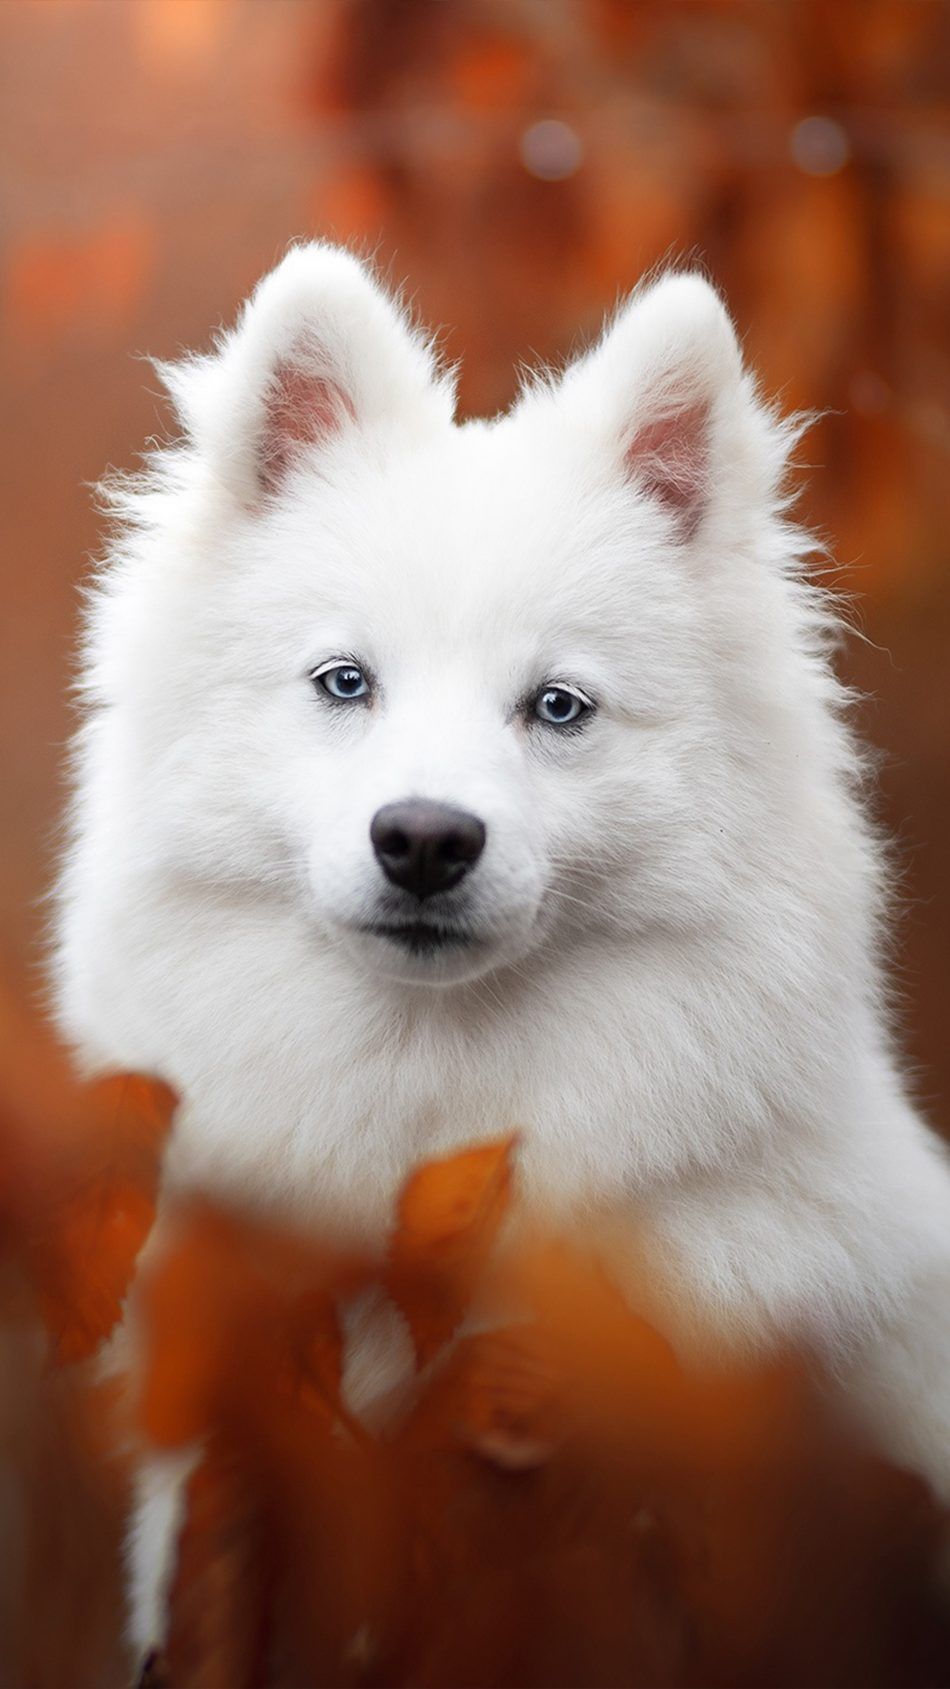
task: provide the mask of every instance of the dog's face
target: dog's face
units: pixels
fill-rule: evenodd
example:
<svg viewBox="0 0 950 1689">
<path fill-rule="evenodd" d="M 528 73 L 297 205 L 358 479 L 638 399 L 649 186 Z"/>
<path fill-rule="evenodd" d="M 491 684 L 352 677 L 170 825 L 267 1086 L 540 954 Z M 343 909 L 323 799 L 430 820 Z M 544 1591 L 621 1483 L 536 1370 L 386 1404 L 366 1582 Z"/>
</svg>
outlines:
<svg viewBox="0 0 950 1689">
<path fill-rule="evenodd" d="M 718 893 L 725 830 L 715 673 L 702 555 L 714 541 L 712 515 L 726 436 L 742 457 L 734 423 L 743 389 L 734 337 L 715 294 L 697 278 L 674 277 L 640 298 L 560 384 L 528 391 L 508 417 L 456 427 L 448 388 L 391 304 L 354 260 L 324 248 L 297 251 L 262 286 L 221 355 L 172 375 L 215 510 L 199 515 L 203 567 L 183 577 L 176 610 L 153 636 L 165 655 L 137 683 L 156 736 L 167 849 L 179 865 L 219 883 L 248 882 L 293 899 L 316 938 L 343 944 L 361 968 L 402 981 L 447 985 L 515 964 L 547 941 L 597 931 L 608 944 L 706 919 Z"/>
</svg>

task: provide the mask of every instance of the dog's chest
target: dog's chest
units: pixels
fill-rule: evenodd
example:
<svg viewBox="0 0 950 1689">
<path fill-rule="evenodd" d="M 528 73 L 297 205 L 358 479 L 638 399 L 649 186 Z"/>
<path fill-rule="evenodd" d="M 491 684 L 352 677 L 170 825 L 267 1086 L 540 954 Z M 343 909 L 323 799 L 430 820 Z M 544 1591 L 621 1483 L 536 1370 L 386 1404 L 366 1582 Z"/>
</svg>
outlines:
<svg viewBox="0 0 950 1689">
<path fill-rule="evenodd" d="M 192 1185 L 298 1216 L 377 1228 L 388 1223 L 400 1185 L 415 1164 L 481 1140 L 519 1133 L 518 1186 L 522 1194 L 559 1206 L 621 1199 L 674 1159 L 667 1139 L 671 1127 L 688 1134 L 685 1082 L 680 1074 L 674 1110 L 657 1080 L 668 1072 L 654 1014 L 641 1024 L 630 1005 L 649 1005 L 650 995 L 601 991 L 582 1016 L 566 1012 L 578 994 L 557 991 L 543 973 L 506 991 L 502 980 L 455 1007 L 432 992 L 413 999 L 377 989 L 304 942 L 296 926 L 265 928 L 250 934 L 198 921 L 175 929 L 188 935 L 158 975 L 143 981 L 142 1000 L 154 1005 L 140 1049 L 150 1070 L 168 1079 L 184 1098 L 167 1166 L 171 1185 Z"/>
<path fill-rule="evenodd" d="M 198 1186 L 228 1199 L 251 1202 L 295 1217 L 376 1230 L 388 1224 L 399 1187 L 415 1165 L 465 1145 L 519 1130 L 531 1133 L 533 1110 L 526 1095 L 495 1071 L 460 1073 L 412 1050 L 339 1054 L 318 1045 L 310 1051 L 230 1066 L 225 1058 L 182 1076 L 178 1083 L 187 1101 L 179 1112 L 166 1170 L 172 1186 Z"/>
</svg>

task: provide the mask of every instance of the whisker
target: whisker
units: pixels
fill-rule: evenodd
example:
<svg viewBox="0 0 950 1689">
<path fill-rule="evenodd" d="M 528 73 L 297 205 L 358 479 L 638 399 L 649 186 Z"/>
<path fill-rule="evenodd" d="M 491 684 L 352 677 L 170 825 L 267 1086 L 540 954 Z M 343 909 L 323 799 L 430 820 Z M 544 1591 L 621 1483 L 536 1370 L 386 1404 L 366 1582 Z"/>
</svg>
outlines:
<svg viewBox="0 0 950 1689">
<path fill-rule="evenodd" d="M 501 997 L 492 989 L 484 978 L 469 982 L 477 1001 L 483 1002 L 487 999 L 490 1004 L 501 1013 L 506 1013 L 504 1002 Z"/>
<path fill-rule="evenodd" d="M 618 931 L 627 932 L 626 924 L 617 915 L 591 900 L 582 898 L 556 887 L 549 887 L 546 896 L 574 906 L 586 914 L 593 916 L 606 924 L 615 926 Z"/>
</svg>

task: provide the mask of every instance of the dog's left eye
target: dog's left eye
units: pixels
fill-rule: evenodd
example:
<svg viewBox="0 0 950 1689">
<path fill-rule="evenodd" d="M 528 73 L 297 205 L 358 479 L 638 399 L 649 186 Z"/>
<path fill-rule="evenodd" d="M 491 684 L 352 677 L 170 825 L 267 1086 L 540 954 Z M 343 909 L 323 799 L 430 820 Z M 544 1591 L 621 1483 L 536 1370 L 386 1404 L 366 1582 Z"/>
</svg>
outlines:
<svg viewBox="0 0 950 1689">
<path fill-rule="evenodd" d="M 534 698 L 532 708 L 534 716 L 547 725 L 558 727 L 575 724 L 592 712 L 592 703 L 580 693 L 566 686 L 549 686 L 542 689 Z"/>
<path fill-rule="evenodd" d="M 336 702 L 356 701 L 367 698 L 370 692 L 370 684 L 363 670 L 356 664 L 349 662 L 336 662 L 311 672 L 311 681 Z"/>
</svg>

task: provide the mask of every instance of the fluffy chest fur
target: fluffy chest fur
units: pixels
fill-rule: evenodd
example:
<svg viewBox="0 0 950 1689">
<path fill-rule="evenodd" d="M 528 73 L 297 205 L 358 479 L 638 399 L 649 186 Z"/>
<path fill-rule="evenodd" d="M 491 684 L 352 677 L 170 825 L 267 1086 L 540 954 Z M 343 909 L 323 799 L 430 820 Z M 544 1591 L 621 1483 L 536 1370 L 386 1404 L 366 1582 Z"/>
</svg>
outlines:
<svg viewBox="0 0 950 1689">
<path fill-rule="evenodd" d="M 756 955 L 721 933 L 709 934 L 684 967 L 678 946 L 659 936 L 642 942 L 634 957 L 610 935 L 575 941 L 564 956 L 544 949 L 530 973 L 511 970 L 444 995 L 355 975 L 345 958 L 320 951 L 292 912 L 269 900 L 248 912 L 227 903 L 192 909 L 141 887 L 116 924 L 109 966 L 89 980 L 119 1065 L 172 1074 L 188 1105 L 178 1127 L 172 1165 L 176 1177 L 205 1181 L 246 1198 L 287 1202 L 299 1213 L 325 1216 L 345 1203 L 351 1221 L 386 1211 L 398 1182 L 415 1159 L 473 1138 L 523 1129 L 525 1170 L 537 1197 L 562 1204 L 627 1202 L 676 1176 L 720 1167 L 775 1142 L 776 1166 L 804 1152 L 831 1106 L 842 1125 L 860 1113 L 861 1086 L 835 1005 L 792 1019 L 786 997 Z"/>
</svg>

